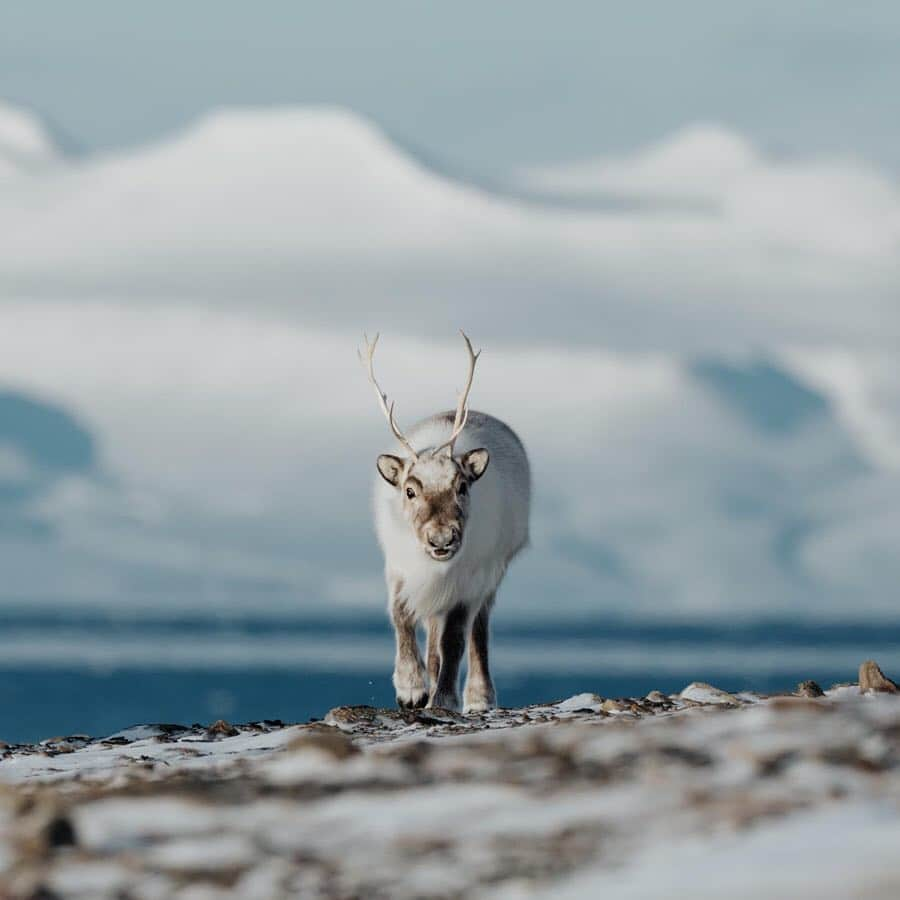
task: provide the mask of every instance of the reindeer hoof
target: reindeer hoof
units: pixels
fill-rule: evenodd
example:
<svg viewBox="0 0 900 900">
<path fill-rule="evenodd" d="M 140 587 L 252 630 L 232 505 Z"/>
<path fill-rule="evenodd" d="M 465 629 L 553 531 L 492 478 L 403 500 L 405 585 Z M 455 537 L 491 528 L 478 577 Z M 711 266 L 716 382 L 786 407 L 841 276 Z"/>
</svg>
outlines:
<svg viewBox="0 0 900 900">
<path fill-rule="evenodd" d="M 482 714 L 487 712 L 496 708 L 496 702 L 488 699 L 481 699 L 464 702 L 463 711 L 464 715 Z"/>
<path fill-rule="evenodd" d="M 428 709 L 441 709 L 455 712 L 459 711 L 460 705 L 458 697 L 451 694 L 443 694 L 445 695 L 436 694 L 428 704 Z"/>
<path fill-rule="evenodd" d="M 428 693 L 423 691 L 420 695 L 414 695 L 402 696 L 398 694 L 396 699 L 399 708 L 404 710 L 425 708 L 428 700 Z"/>
</svg>

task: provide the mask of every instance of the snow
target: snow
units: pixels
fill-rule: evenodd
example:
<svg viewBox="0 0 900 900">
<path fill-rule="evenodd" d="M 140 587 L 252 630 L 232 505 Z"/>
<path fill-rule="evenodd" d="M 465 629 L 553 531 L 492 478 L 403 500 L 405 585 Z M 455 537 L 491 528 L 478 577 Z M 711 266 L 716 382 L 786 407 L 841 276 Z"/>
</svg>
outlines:
<svg viewBox="0 0 900 900">
<path fill-rule="evenodd" d="M 600 870 L 582 875 L 558 890 L 529 893 L 520 896 L 547 896 L 566 900 L 606 894 L 629 900 L 682 896 L 696 898 L 755 898 L 769 896 L 813 896 L 827 900 L 843 900 L 848 897 L 891 897 L 900 885 L 900 871 L 891 859 L 900 833 L 900 823 L 895 805 L 872 802 L 794 815 L 785 820 L 743 835 L 716 836 L 702 840 L 693 839 L 668 847 L 654 847 L 618 872 Z"/>
<path fill-rule="evenodd" d="M 147 855 L 148 865 L 167 871 L 197 873 L 215 873 L 223 869 L 236 868 L 240 870 L 247 868 L 256 858 L 255 848 L 249 838 L 235 835 L 222 835 L 171 842 L 157 847 Z"/>
<path fill-rule="evenodd" d="M 593 693 L 582 693 L 569 698 L 557 704 L 556 709 L 563 711 L 576 711 L 584 709 L 589 709 L 596 711 L 601 708 L 604 699 Z"/>
<path fill-rule="evenodd" d="M 715 686 L 693 684 L 677 695 L 609 700 L 585 692 L 551 705 L 465 716 L 339 707 L 327 717 L 336 725 L 239 726 L 237 735 L 211 740 L 203 729 L 128 728 L 115 746 L 96 741 L 51 756 L 66 740 L 7 749 L 0 763 L 3 823 L 0 827 L 0 866 L 33 892 L 45 885 L 64 899 L 115 895 L 199 897 L 381 895 L 402 899 L 423 896 L 559 897 L 772 896 L 891 896 L 900 878 L 894 846 L 900 831 L 900 764 L 894 735 L 900 723 L 900 698 L 832 692 L 820 700 L 746 693 L 726 705 Z M 69 820 L 76 847 L 47 843 L 37 863 L 22 855 L 23 835 L 51 835 L 50 821 Z M 38 805 L 17 803 L 25 795 L 40 797 Z M 618 704 L 629 716 L 608 713 Z"/>
</svg>

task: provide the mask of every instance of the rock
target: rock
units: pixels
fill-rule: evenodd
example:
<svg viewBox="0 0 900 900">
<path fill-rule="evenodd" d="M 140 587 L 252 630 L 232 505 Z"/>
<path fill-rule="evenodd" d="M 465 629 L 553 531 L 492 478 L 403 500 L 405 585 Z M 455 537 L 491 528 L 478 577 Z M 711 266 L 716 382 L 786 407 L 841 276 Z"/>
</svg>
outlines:
<svg viewBox="0 0 900 900">
<path fill-rule="evenodd" d="M 767 699 L 767 709 L 774 712 L 795 713 L 825 715 L 829 714 L 833 711 L 833 707 L 819 702 L 811 702 L 820 699 L 812 696 L 782 695 L 777 695 Z"/>
<path fill-rule="evenodd" d="M 807 698 L 815 698 L 824 696 L 824 692 L 820 685 L 813 680 L 804 680 L 798 685 L 796 692 L 799 696 Z"/>
<path fill-rule="evenodd" d="M 341 706 L 331 709 L 324 718 L 323 723 L 341 728 L 352 727 L 359 724 L 374 725 L 378 719 L 378 710 L 374 707 L 362 705 L 354 706 Z"/>
<path fill-rule="evenodd" d="M 359 754 L 359 750 L 353 743 L 338 727 L 319 726 L 303 730 L 287 744 L 285 750 L 292 751 L 312 749 L 320 751 L 336 759 L 342 760 Z"/>
<path fill-rule="evenodd" d="M 737 706 L 741 703 L 735 696 L 723 690 L 703 682 L 693 682 L 683 689 L 679 695 L 681 699 L 688 700 L 703 704 L 724 704 Z"/>
<path fill-rule="evenodd" d="M 397 715 L 405 722 L 409 724 L 416 724 L 428 726 L 437 725 L 447 725 L 468 724 L 469 718 L 455 711 L 443 708 L 435 707 L 426 709 L 410 709 L 398 711 Z"/>
<path fill-rule="evenodd" d="M 48 745 L 45 749 L 45 753 L 48 755 L 54 755 L 65 754 L 74 752 L 76 748 L 68 742 L 64 741 L 56 744 Z"/>
<path fill-rule="evenodd" d="M 899 693 L 900 689 L 896 683 L 886 677 L 878 665 L 874 660 L 867 660 L 861 664 L 859 671 L 859 688 L 862 693 L 871 692 Z"/>
<path fill-rule="evenodd" d="M 52 848 L 67 846 L 74 846 L 76 842 L 75 830 L 69 818 L 63 815 L 52 818 L 46 825 L 43 832 L 43 837 L 47 847 Z"/>
<path fill-rule="evenodd" d="M 135 725 L 116 732 L 102 739 L 102 743 L 107 744 L 119 745 L 147 739 L 154 739 L 163 742 L 192 730 L 188 727 L 174 724 L 160 723 L 156 724 L 149 724 Z M 198 733 L 206 730 L 205 726 L 197 725 L 192 729 Z"/>
<path fill-rule="evenodd" d="M 219 719 L 207 728 L 207 734 L 210 738 L 223 737 L 232 737 L 239 734 L 239 730 L 225 720 Z"/>
<path fill-rule="evenodd" d="M 62 799 L 58 795 L 48 792 L 25 798 L 20 805 L 15 823 L 16 843 L 26 856 L 37 860 L 46 859 L 55 849 L 75 846 L 77 842 L 76 831 Z M 0 887 L 0 896 L 4 897 L 16 895 L 8 895 Z"/>
</svg>

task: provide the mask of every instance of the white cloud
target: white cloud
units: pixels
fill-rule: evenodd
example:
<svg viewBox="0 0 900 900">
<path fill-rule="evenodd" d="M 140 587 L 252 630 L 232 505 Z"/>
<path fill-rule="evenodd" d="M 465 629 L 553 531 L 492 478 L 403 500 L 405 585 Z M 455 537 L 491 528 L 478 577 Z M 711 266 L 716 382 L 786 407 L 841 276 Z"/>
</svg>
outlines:
<svg viewBox="0 0 900 900">
<path fill-rule="evenodd" d="M 861 449 L 874 465 L 896 470 L 900 467 L 900 367 L 895 353 L 862 352 L 843 349 L 822 348 L 785 351 L 784 358 L 800 376 L 830 397 L 839 420 L 855 437 Z"/>
<path fill-rule="evenodd" d="M 765 157 L 737 136 L 715 127 L 689 131 L 660 146 L 601 166 L 598 184 L 624 196 L 639 196 L 644 205 L 570 210 L 510 200 L 447 180 L 401 153 L 366 121 L 332 108 L 219 112 L 167 141 L 130 154 L 89 159 L 52 175 L 6 185 L 0 210 L 0 285 L 8 295 L 43 297 L 81 295 L 133 303 L 167 298 L 258 311 L 309 326 L 343 328 L 355 318 L 376 318 L 384 327 L 418 336 L 429 328 L 449 332 L 459 320 L 493 338 L 599 342 L 621 347 L 714 348 L 780 340 L 885 342 L 900 337 L 900 321 L 893 300 L 899 269 L 900 201 L 896 184 L 861 162 L 820 160 L 783 162 Z M 671 205 L 672 195 L 703 199 L 701 207 Z"/>
<path fill-rule="evenodd" d="M 657 201 L 666 200 L 697 204 L 696 208 L 701 210 L 704 203 L 714 206 L 735 183 L 764 164 L 753 147 L 741 136 L 717 125 L 701 124 L 686 128 L 626 158 L 603 158 L 523 170 L 517 177 L 523 187 L 581 199 L 593 197 L 598 200 L 615 196 Z"/>
<path fill-rule="evenodd" d="M 354 354 L 362 331 L 383 330 L 379 367 L 403 423 L 452 405 L 463 359 L 455 329 L 463 324 L 484 348 L 472 403 L 511 422 L 530 448 L 536 479 L 534 546 L 511 573 L 502 601 L 509 611 L 569 610 L 664 615 L 845 614 L 847 585 L 854 586 L 854 611 L 885 611 L 884 593 L 896 576 L 884 530 L 891 512 L 871 497 L 888 495 L 900 457 L 899 373 L 889 349 L 898 332 L 900 209 L 896 186 L 861 163 L 775 161 L 722 128 L 697 128 L 625 159 L 555 173 L 554 191 L 585 194 L 594 205 L 582 212 L 500 198 L 435 175 L 396 151 L 375 128 L 340 110 L 219 113 L 172 140 L 126 155 L 93 159 L 0 187 L 0 382 L 37 400 L 60 404 L 95 436 L 101 472 L 56 480 L 14 512 L 49 528 L 43 539 L 0 538 L 7 599 L 41 595 L 53 600 L 219 608 L 253 601 L 256 606 L 380 606 L 379 561 L 368 520 L 372 459 L 390 442 Z M 595 203 L 602 193 L 640 199 L 636 206 Z"/>
<path fill-rule="evenodd" d="M 46 551 L 117 573 L 105 597 L 133 596 L 131 569 L 160 570 L 178 581 L 177 604 L 220 604 L 228 583 L 270 582 L 272 604 L 381 606 L 379 564 L 369 528 L 369 495 L 374 455 L 391 441 L 354 354 L 353 336 L 202 309 L 43 302 L 0 306 L 0 378 L 65 405 L 97 434 L 109 484 L 94 486 L 82 479 L 63 481 L 33 508 L 54 524 L 58 541 Z M 852 500 L 859 470 L 846 462 L 858 454 L 860 444 L 827 415 L 788 435 L 767 436 L 745 420 L 727 396 L 717 397 L 691 374 L 689 360 L 675 356 L 488 345 L 481 361 L 472 403 L 503 415 L 522 434 L 533 458 L 536 486 L 534 547 L 510 575 L 510 610 L 540 612 L 552 590 L 557 610 L 595 608 L 637 613 L 693 614 L 783 611 L 796 597 L 828 596 L 833 573 L 810 556 L 779 556 L 778 546 L 810 512 L 826 478 L 848 505 L 838 520 L 866 519 L 866 505 Z M 451 404 L 463 360 L 459 338 L 433 342 L 386 336 L 380 348 L 382 377 L 404 423 Z M 839 523 L 829 517 L 815 523 L 822 541 Z"/>
<path fill-rule="evenodd" d="M 44 123 L 35 114 L 0 100 L 0 186 L 7 179 L 11 179 L 25 174 L 42 171 L 59 162 L 60 154 Z"/>
</svg>

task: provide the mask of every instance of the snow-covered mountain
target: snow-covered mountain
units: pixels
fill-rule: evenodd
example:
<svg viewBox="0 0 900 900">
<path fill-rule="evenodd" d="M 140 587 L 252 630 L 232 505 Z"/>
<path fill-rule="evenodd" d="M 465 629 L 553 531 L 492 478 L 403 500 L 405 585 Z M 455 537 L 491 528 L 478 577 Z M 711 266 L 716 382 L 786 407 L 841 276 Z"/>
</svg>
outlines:
<svg viewBox="0 0 900 900">
<path fill-rule="evenodd" d="M 537 487 L 533 549 L 513 571 L 502 600 L 507 611 L 541 615 L 552 595 L 555 609 L 580 614 L 831 616 L 892 613 L 900 430 L 898 380 L 900 200 L 897 184 L 859 160 L 775 160 L 725 128 L 698 125 L 630 156 L 521 175 L 500 193 L 451 179 L 396 147 L 376 126 L 345 110 L 325 109 L 222 110 L 154 146 L 53 167 L 0 183 L 0 383 L 22 403 L 64 411 L 94 448 L 90 468 L 55 472 L 34 486 L 34 465 L 17 434 L 0 430 L 0 484 L 32 484 L 14 503 L 0 492 L 2 601 L 48 600 L 138 606 L 267 607 L 281 609 L 381 606 L 379 563 L 368 525 L 370 462 L 390 442 L 353 353 L 362 330 L 383 331 L 383 376 L 403 422 L 451 404 L 462 364 L 455 329 L 462 324 L 484 348 L 472 402 L 504 417 L 520 431 L 533 457 Z"/>
</svg>

